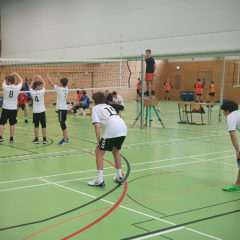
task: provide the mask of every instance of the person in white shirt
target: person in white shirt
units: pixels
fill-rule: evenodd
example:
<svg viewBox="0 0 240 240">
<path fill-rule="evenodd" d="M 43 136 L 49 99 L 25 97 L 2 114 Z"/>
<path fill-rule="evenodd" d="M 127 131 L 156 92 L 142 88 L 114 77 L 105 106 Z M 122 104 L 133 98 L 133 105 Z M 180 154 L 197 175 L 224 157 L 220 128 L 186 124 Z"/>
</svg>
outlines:
<svg viewBox="0 0 240 240">
<path fill-rule="evenodd" d="M 16 122 L 17 111 L 18 97 L 20 91 L 22 87 L 23 81 L 22 77 L 18 74 L 18 73 L 14 72 L 13 73 L 5 77 L 5 79 L 2 86 L 3 88 L 4 96 L 2 110 L 0 121 L 0 142 L 4 141 L 2 136 L 4 131 L 4 126 L 7 122 L 9 119 L 10 129 L 10 143 L 14 142 L 13 136 L 14 137 L 15 126 Z M 15 77 L 17 77 L 20 81 L 19 85 L 15 85 Z"/>
<path fill-rule="evenodd" d="M 61 128 L 63 132 L 63 139 L 57 144 L 62 145 L 64 145 L 69 143 L 69 140 L 67 134 L 67 130 L 66 123 L 65 123 L 67 119 L 67 112 L 68 108 L 66 100 L 67 100 L 68 93 L 68 89 L 67 85 L 68 83 L 68 79 L 66 78 L 62 78 L 60 74 L 58 73 L 57 73 L 60 80 L 61 87 L 54 84 L 49 75 L 49 73 L 46 73 L 46 75 L 50 83 L 54 89 L 55 90 L 57 91 L 57 100 L 56 109 L 58 113 L 58 118 Z"/>
<path fill-rule="evenodd" d="M 96 162 L 97 166 L 98 174 L 97 178 L 93 181 L 89 181 L 87 185 L 94 186 L 105 187 L 105 183 L 103 179 L 103 157 L 106 151 L 110 151 L 112 152 L 117 170 L 117 176 L 114 177 L 114 181 L 121 184 L 125 181 L 122 176 L 121 167 L 121 157 L 119 152 L 127 134 L 127 128 L 125 123 L 120 117 L 112 106 L 105 104 L 106 100 L 105 96 L 103 92 L 95 92 L 92 97 L 94 101 L 94 106 L 92 110 L 92 123 L 94 124 L 95 132 L 98 144 L 96 147 Z M 104 129 L 104 134 L 100 140 L 100 124 Z"/>
<path fill-rule="evenodd" d="M 33 101 L 33 116 L 34 130 L 35 138 L 32 143 L 39 144 L 38 136 L 39 128 L 39 123 L 40 123 L 42 127 L 43 143 L 43 144 L 47 144 L 48 142 L 46 136 L 46 110 L 44 102 L 45 86 L 45 82 L 43 79 L 40 75 L 36 75 L 34 79 L 34 81 L 32 81 L 30 87 L 30 91 Z M 33 89 L 33 84 L 35 87 L 35 89 Z"/>
<path fill-rule="evenodd" d="M 236 153 L 237 162 L 239 170 L 238 171 L 238 177 L 235 184 L 230 185 L 232 186 L 227 187 L 223 187 L 224 192 L 225 191 L 232 192 L 240 192 L 240 152 L 238 142 L 236 135 L 236 130 L 240 132 L 240 112 L 238 109 L 238 105 L 237 103 L 232 101 L 229 101 L 222 104 L 221 109 L 223 110 L 223 114 L 226 116 L 227 120 L 228 129 L 231 140 L 232 143 L 235 149 Z"/>
<path fill-rule="evenodd" d="M 112 93 L 113 99 L 113 103 L 111 105 L 117 112 L 118 113 L 120 111 L 124 110 L 124 105 L 123 98 L 119 95 L 118 95 L 116 91 L 113 91 Z"/>
</svg>

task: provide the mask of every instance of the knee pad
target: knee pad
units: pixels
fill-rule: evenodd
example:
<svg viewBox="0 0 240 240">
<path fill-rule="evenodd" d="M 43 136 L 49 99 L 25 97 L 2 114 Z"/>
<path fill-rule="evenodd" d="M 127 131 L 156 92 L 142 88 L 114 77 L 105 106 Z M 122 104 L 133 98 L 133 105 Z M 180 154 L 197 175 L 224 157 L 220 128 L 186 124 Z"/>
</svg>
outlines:
<svg viewBox="0 0 240 240">
<path fill-rule="evenodd" d="M 66 125 L 65 122 L 61 122 L 60 125 L 62 130 L 65 130 L 66 129 Z"/>
</svg>

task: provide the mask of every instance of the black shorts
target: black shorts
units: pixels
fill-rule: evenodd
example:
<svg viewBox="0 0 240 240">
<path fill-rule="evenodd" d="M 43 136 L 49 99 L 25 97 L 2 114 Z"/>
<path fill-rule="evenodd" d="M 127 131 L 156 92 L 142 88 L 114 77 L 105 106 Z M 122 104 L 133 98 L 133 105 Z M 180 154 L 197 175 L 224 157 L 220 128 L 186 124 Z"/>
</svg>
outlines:
<svg viewBox="0 0 240 240">
<path fill-rule="evenodd" d="M 165 93 L 169 93 L 170 91 L 169 90 L 165 90 Z"/>
<path fill-rule="evenodd" d="M 10 125 L 14 125 L 16 124 L 17 110 L 2 109 L 2 112 L 0 120 L 0 125 L 5 125 L 9 119 L 9 123 Z"/>
<path fill-rule="evenodd" d="M 23 108 L 21 109 L 24 110 L 26 106 L 25 107 L 25 103 L 24 105 L 19 105 L 19 108 Z"/>
<path fill-rule="evenodd" d="M 120 136 L 122 137 L 110 138 L 104 139 L 102 138 L 98 147 L 99 147 L 100 150 L 105 151 L 112 151 L 113 147 L 118 148 L 116 149 L 120 150 L 125 139 L 125 136 Z"/>
<path fill-rule="evenodd" d="M 62 123 L 66 122 L 67 118 L 67 110 L 58 110 L 58 119 L 61 124 L 62 121 Z"/>
<path fill-rule="evenodd" d="M 40 112 L 42 113 L 33 113 L 33 123 L 38 126 L 39 124 L 40 122 L 42 126 L 46 125 L 47 119 L 46 121 L 46 116 L 45 112 Z"/>
<path fill-rule="evenodd" d="M 209 96 L 214 96 L 215 94 L 215 92 L 211 92 L 213 93 L 209 93 Z"/>
<path fill-rule="evenodd" d="M 141 96 L 141 94 L 138 88 L 137 90 L 137 94 L 140 98 Z"/>
<path fill-rule="evenodd" d="M 196 96 L 202 96 L 202 94 L 196 94 Z"/>
</svg>

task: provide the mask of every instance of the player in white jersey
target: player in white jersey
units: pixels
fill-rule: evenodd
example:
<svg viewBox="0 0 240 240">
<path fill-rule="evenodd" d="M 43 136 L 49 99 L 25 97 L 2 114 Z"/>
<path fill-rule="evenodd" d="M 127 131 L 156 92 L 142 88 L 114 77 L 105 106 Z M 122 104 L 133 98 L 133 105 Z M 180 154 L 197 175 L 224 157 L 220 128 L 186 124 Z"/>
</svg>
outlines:
<svg viewBox="0 0 240 240">
<path fill-rule="evenodd" d="M 67 111 L 68 107 L 66 102 L 68 94 L 68 89 L 67 85 L 68 83 L 68 79 L 66 78 L 61 78 L 61 76 L 58 72 L 58 77 L 60 78 L 60 82 L 61 86 L 58 86 L 54 84 L 50 77 L 48 73 L 46 73 L 46 75 L 50 83 L 54 88 L 57 92 L 57 100 L 56 109 L 58 113 L 58 118 L 61 128 L 63 132 L 63 139 L 57 144 L 62 145 L 64 145 L 69 143 L 69 140 L 67 136 L 67 130 L 66 123 L 65 123 L 67 119 Z"/>
<path fill-rule="evenodd" d="M 98 92 L 93 94 L 93 99 L 95 105 L 92 110 L 92 122 L 95 128 L 95 132 L 98 144 L 96 148 L 96 161 L 98 173 L 98 177 L 93 181 L 89 181 L 88 185 L 92 186 L 96 186 L 105 187 L 105 183 L 103 179 L 103 157 L 106 151 L 110 151 L 112 152 L 117 170 L 117 176 L 114 177 L 114 181 L 121 184 L 124 180 L 122 176 L 121 167 L 121 157 L 119 152 L 127 134 L 127 128 L 125 123 L 120 117 L 112 106 L 105 104 L 106 100 L 104 93 Z M 104 134 L 100 140 L 100 124 L 104 129 Z"/>
<path fill-rule="evenodd" d="M 0 142 L 4 141 L 2 136 L 4 130 L 4 126 L 7 122 L 9 119 L 10 129 L 10 143 L 14 142 L 13 136 L 14 138 L 14 133 L 16 121 L 17 111 L 17 105 L 18 101 L 17 99 L 23 83 L 23 79 L 21 77 L 18 73 L 15 72 L 10 75 L 6 76 L 2 86 L 3 87 L 4 97 L 3 101 L 2 112 L 0 120 Z M 20 81 L 19 85 L 15 85 L 15 77 L 17 77 Z"/>
<path fill-rule="evenodd" d="M 38 134 L 39 130 L 39 123 L 40 123 L 42 127 L 43 143 L 43 144 L 47 144 L 48 142 L 46 138 L 46 110 L 44 102 L 45 86 L 45 82 L 43 79 L 40 75 L 36 75 L 34 79 L 34 81 L 32 81 L 30 87 L 30 91 L 33 101 L 33 116 L 34 130 L 35 138 L 32 143 L 39 144 Z M 34 89 L 33 90 L 33 85 L 36 88 Z"/>
<path fill-rule="evenodd" d="M 227 120 L 228 129 L 231 140 L 236 152 L 236 156 L 238 167 L 238 177 L 235 184 L 230 185 L 232 186 L 227 187 L 223 187 L 224 192 L 225 191 L 232 192 L 240 192 L 240 152 L 238 142 L 236 135 L 236 130 L 240 132 L 240 112 L 238 109 L 238 105 L 237 103 L 232 101 L 227 101 L 229 102 L 225 102 L 221 107 L 225 116 L 226 116 Z"/>
</svg>

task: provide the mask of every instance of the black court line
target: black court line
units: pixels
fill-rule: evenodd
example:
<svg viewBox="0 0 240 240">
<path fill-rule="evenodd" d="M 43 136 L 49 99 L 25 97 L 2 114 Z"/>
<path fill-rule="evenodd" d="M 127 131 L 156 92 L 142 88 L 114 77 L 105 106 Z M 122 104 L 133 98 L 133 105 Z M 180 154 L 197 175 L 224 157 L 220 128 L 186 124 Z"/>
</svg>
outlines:
<svg viewBox="0 0 240 240">
<path fill-rule="evenodd" d="M 129 195 L 131 194 L 127 194 L 127 195 L 132 201 L 141 206 L 151 211 L 165 216 L 164 217 L 168 216 L 167 215 L 167 214 L 156 210 L 149 207 L 141 203 L 136 200 L 131 196 Z M 129 184 L 137 180 L 147 177 L 151 176 L 160 175 L 158 176 L 165 175 L 167 173 L 173 173 L 171 172 L 165 172 L 161 174 L 150 174 L 142 176 L 135 178 L 128 182 Z"/>
<path fill-rule="evenodd" d="M 218 206 L 234 202 L 240 201 L 240 199 L 237 199 L 229 201 L 219 203 L 206 206 L 202 207 L 189 210 L 173 214 L 168 215 L 161 218 L 166 218 L 179 215 L 191 212 L 195 212 L 196 211 L 205 209 Z"/>
<path fill-rule="evenodd" d="M 30 161 L 42 159 L 54 158 L 61 157 L 79 155 L 83 155 L 88 153 L 81 152 L 83 153 L 76 152 L 78 153 L 67 154 L 57 155 L 52 156 L 50 155 L 40 157 L 32 158 L 27 158 L 18 160 L 14 160 L 10 161 L 12 160 L 6 161 L 0 161 L 0 164 L 11 163 L 19 162 Z"/>
<path fill-rule="evenodd" d="M 4 146 L 15 149 L 20 150 L 33 154 L 37 154 L 37 152 L 31 151 L 30 151 L 27 149 L 20 148 L 13 145 L 14 143 L 10 145 L 4 145 Z M 31 149 L 30 147 L 29 149 Z"/>
<path fill-rule="evenodd" d="M 20 154 L 18 155 L 3 156 L 0 156 L 0 159 L 7 158 L 12 157 L 10 158 L 15 157 L 28 156 L 30 155 L 28 154 Z"/>
<path fill-rule="evenodd" d="M 21 223 L 23 224 L 16 225 L 0 228 L 0 231 L 10 230 L 11 229 L 23 227 L 31 225 L 45 222 L 59 217 L 70 213 L 78 210 L 96 202 L 107 196 L 112 193 L 120 187 L 128 178 L 130 173 L 130 165 L 127 159 L 122 155 L 121 156 L 124 160 L 126 162 L 127 168 L 127 172 L 123 182 L 122 183 L 122 184 L 119 184 L 115 187 L 109 191 L 97 198 L 84 204 L 69 210 L 58 214 L 47 218 L 30 222 L 26 223 Z"/>
<path fill-rule="evenodd" d="M 232 211 L 231 211 L 220 214 L 215 215 L 199 219 L 198 219 L 191 221 L 180 224 L 175 225 L 170 227 L 164 228 L 147 233 L 137 235 L 128 237 L 127 238 L 123 238 L 122 240 L 126 240 L 135 239 L 146 236 L 151 235 L 156 233 L 160 233 L 165 231 L 172 230 L 176 229 L 180 227 L 184 227 L 188 225 L 190 225 L 201 222 L 206 221 L 217 218 L 233 214 L 238 213 L 240 212 L 240 209 Z"/>
</svg>

